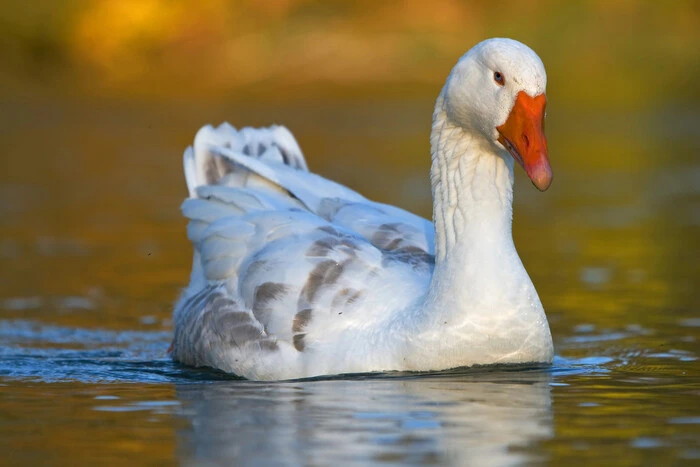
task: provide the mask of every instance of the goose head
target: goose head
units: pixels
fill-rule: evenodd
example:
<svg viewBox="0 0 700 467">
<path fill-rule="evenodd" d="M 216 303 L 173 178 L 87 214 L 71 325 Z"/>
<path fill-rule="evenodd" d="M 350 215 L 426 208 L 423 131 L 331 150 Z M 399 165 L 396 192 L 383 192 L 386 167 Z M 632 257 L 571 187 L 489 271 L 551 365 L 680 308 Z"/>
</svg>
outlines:
<svg viewBox="0 0 700 467">
<path fill-rule="evenodd" d="M 495 38 L 479 43 L 463 56 L 452 70 L 445 86 L 445 110 L 450 121 L 492 147 L 494 153 L 504 158 L 512 157 L 523 167 L 535 186 L 542 191 L 548 188 L 552 180 L 552 173 L 548 159 L 547 143 L 544 132 L 546 75 L 543 63 L 534 51 L 522 43 L 511 39 Z"/>
</svg>

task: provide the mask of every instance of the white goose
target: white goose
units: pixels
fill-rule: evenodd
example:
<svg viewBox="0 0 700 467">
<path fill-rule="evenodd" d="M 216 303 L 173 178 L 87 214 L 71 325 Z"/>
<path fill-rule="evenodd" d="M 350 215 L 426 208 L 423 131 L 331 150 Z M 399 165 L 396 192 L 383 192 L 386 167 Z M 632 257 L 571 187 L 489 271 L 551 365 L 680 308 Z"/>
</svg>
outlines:
<svg viewBox="0 0 700 467">
<path fill-rule="evenodd" d="M 457 62 L 438 98 L 434 112 L 431 138 L 434 223 L 395 207 L 374 202 L 345 187 L 309 172 L 298 144 L 285 127 L 238 130 L 227 124 L 203 127 L 183 156 L 190 197 L 182 206 L 195 252 L 191 278 L 174 311 L 175 334 L 171 350 L 173 359 L 189 365 L 213 367 L 251 379 L 274 380 L 336 374 L 398 370 L 421 371 L 489 364 L 552 363 L 553 347 L 547 319 L 535 289 L 515 249 L 511 231 L 514 159 L 520 163 L 539 190 L 547 190 L 552 178 L 544 132 L 546 74 L 540 58 L 528 47 L 511 39 L 490 39 L 477 44 Z"/>
</svg>

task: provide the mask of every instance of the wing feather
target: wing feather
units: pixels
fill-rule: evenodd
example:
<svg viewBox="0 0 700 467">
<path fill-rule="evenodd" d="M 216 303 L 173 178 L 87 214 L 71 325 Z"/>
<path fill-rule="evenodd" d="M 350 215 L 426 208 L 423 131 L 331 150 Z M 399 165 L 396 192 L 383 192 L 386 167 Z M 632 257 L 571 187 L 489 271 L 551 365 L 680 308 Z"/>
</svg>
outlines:
<svg viewBox="0 0 700 467">
<path fill-rule="evenodd" d="M 390 291 L 392 308 L 407 307 L 426 292 L 433 266 L 434 236 L 430 222 L 403 210 L 368 200 L 352 190 L 308 172 L 300 149 L 287 129 L 259 136 L 253 129 L 236 130 L 228 125 L 217 128 L 205 127 L 198 134 L 193 148 L 185 152 L 184 162 L 190 197 L 182 204 L 182 212 L 189 220 L 188 235 L 195 248 L 192 282 L 176 307 L 176 345 L 185 346 L 173 353 L 186 362 L 216 366 L 211 360 L 202 363 L 207 340 L 239 349 L 251 345 L 273 351 L 281 346 L 293 353 L 306 352 L 322 341 L 325 330 L 388 318 L 379 312 L 388 307 L 373 290 Z M 189 331 L 197 338 L 183 339 Z"/>
</svg>

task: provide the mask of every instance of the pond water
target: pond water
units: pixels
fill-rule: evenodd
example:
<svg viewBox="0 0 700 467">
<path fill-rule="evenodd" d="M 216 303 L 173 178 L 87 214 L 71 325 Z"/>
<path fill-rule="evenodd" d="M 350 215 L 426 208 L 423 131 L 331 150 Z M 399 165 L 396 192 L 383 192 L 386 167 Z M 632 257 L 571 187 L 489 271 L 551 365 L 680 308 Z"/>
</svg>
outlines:
<svg viewBox="0 0 700 467">
<path fill-rule="evenodd" d="M 211 370 L 189 368 L 172 363 L 166 355 L 172 332 L 171 307 L 188 278 L 191 256 L 178 206 L 185 194 L 180 155 L 201 124 L 228 119 L 235 124 L 285 123 L 295 132 L 312 168 L 373 198 L 430 216 L 428 137 L 432 100 L 355 100 L 287 102 L 283 105 L 239 103 L 115 101 L 17 97 L 3 97 L 0 129 L 5 145 L 0 161 L 0 410 L 0 463 L 72 465 L 78 463 L 237 465 L 423 464 L 488 465 L 602 463 L 667 465 L 700 462 L 700 323 L 698 281 L 700 270 L 700 173 L 697 113 L 676 111 L 599 116 L 569 113 L 550 100 L 548 130 L 555 181 L 548 193 L 539 193 L 517 173 L 514 236 L 519 251 L 548 313 L 557 355 L 552 368 L 463 369 L 431 374 L 385 374 L 273 383 L 250 382 Z"/>
</svg>

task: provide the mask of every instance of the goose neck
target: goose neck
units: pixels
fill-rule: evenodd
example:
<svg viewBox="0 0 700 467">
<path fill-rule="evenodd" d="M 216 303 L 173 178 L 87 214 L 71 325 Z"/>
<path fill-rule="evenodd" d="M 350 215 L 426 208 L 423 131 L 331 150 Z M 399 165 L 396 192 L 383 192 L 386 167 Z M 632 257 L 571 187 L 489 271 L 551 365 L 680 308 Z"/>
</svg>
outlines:
<svg viewBox="0 0 700 467">
<path fill-rule="evenodd" d="M 467 249 L 472 255 L 479 252 L 486 253 L 512 246 L 513 159 L 505 153 L 499 153 L 495 147 L 482 136 L 472 133 L 451 122 L 447 116 L 441 95 L 436 105 L 431 136 L 431 151 L 432 155 L 431 180 L 434 204 L 433 215 L 436 231 L 436 267 L 455 255 L 463 257 L 462 250 Z"/>
</svg>

